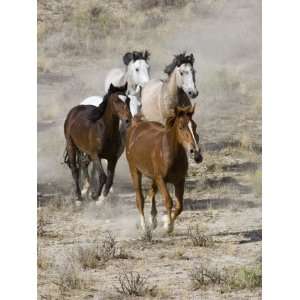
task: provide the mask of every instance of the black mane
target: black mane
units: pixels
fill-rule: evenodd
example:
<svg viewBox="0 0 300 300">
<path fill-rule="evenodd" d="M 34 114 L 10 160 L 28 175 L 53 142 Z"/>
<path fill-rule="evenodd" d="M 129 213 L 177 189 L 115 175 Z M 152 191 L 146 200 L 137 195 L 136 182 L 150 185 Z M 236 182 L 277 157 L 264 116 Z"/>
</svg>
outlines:
<svg viewBox="0 0 300 300">
<path fill-rule="evenodd" d="M 123 61 L 126 66 L 131 62 L 129 61 L 143 60 L 148 61 L 148 60 L 150 56 L 150 52 L 147 50 L 143 51 L 145 52 L 140 51 L 136 51 L 128 52 L 123 56 Z"/>
<path fill-rule="evenodd" d="M 186 55 L 186 52 L 184 52 L 177 55 L 174 55 L 174 59 L 173 60 L 170 64 L 165 67 L 164 72 L 169 75 L 173 72 L 176 66 L 179 67 L 180 65 L 189 63 L 190 64 L 193 66 L 194 62 L 194 57 L 192 53 L 190 55 Z"/>
<path fill-rule="evenodd" d="M 90 111 L 88 118 L 90 121 L 95 122 L 99 120 L 103 115 L 107 106 L 108 101 L 111 95 L 115 93 L 117 93 L 122 95 L 126 95 L 127 85 L 127 81 L 124 86 L 116 87 L 111 84 L 107 93 L 107 94 L 104 95 L 102 103 L 97 107 Z"/>
<path fill-rule="evenodd" d="M 95 122 L 99 120 L 103 115 L 107 106 L 108 100 L 111 94 L 108 92 L 103 98 L 103 100 L 98 107 L 94 107 L 94 109 L 90 111 L 89 116 L 88 114 L 88 119 L 93 122 Z"/>
</svg>

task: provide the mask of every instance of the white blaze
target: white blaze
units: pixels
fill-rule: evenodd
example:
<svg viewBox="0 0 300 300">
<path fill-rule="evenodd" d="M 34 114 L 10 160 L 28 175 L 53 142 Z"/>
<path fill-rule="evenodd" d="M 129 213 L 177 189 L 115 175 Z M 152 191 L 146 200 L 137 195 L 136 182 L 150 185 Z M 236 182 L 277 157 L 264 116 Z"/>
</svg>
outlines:
<svg viewBox="0 0 300 300">
<path fill-rule="evenodd" d="M 192 122 L 190 121 L 189 120 L 188 127 L 192 135 L 196 148 L 197 151 L 199 151 L 199 146 L 196 141 L 193 131 L 192 126 Z"/>
</svg>

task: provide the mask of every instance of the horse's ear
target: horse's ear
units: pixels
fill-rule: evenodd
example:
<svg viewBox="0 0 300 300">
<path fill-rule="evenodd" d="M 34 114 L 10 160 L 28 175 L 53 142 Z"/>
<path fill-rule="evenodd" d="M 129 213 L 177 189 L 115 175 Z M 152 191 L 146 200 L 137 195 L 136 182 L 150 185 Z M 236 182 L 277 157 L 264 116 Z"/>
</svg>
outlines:
<svg viewBox="0 0 300 300">
<path fill-rule="evenodd" d="M 131 52 L 127 52 L 123 57 L 123 61 L 126 66 L 129 64 L 132 59 L 133 61 L 133 54 Z"/>
<path fill-rule="evenodd" d="M 192 66 L 194 63 L 194 57 L 192 53 L 190 55 L 190 59 Z"/>
<path fill-rule="evenodd" d="M 125 101 L 127 105 L 128 106 L 129 106 L 131 98 L 127 96 L 126 99 L 126 101 Z"/>
<path fill-rule="evenodd" d="M 115 92 L 117 88 L 111 83 L 109 88 L 108 93 L 111 94 Z"/>
<path fill-rule="evenodd" d="M 148 60 L 150 56 L 150 53 L 147 49 L 146 51 L 145 49 L 144 54 L 143 56 L 145 61 L 147 61 Z"/>
<path fill-rule="evenodd" d="M 139 53 L 137 51 L 133 51 L 132 56 L 133 61 L 135 61 L 139 59 Z"/>
<path fill-rule="evenodd" d="M 181 61 L 180 56 L 175 56 L 175 62 L 177 67 L 180 67 L 181 63 Z"/>
</svg>

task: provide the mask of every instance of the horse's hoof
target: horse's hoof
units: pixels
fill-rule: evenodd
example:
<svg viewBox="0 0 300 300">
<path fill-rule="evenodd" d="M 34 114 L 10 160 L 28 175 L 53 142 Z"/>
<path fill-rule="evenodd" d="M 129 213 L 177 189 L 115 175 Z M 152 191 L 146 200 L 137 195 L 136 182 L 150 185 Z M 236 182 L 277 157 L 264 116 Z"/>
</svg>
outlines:
<svg viewBox="0 0 300 300">
<path fill-rule="evenodd" d="M 81 194 L 84 198 L 86 196 L 89 190 L 89 185 L 88 184 L 84 185 L 84 186 L 81 192 Z"/>
<path fill-rule="evenodd" d="M 96 202 L 96 206 L 101 206 L 106 202 L 107 198 L 107 195 L 106 197 L 102 195 L 101 194 Z"/>
<path fill-rule="evenodd" d="M 76 207 L 80 207 L 82 205 L 82 201 L 78 200 L 76 202 L 75 200 L 75 205 Z"/>
<path fill-rule="evenodd" d="M 109 193 L 114 193 L 114 190 L 112 185 L 109 191 Z"/>
<path fill-rule="evenodd" d="M 168 215 L 164 215 L 163 217 L 164 227 L 167 232 L 168 233 L 172 233 L 174 229 L 174 222 L 170 221 Z"/>
</svg>

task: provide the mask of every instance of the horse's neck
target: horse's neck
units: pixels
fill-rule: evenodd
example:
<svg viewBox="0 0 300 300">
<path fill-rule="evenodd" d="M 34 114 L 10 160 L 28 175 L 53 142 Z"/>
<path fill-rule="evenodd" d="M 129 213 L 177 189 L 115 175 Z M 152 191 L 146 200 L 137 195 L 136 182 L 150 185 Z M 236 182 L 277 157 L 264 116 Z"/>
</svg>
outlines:
<svg viewBox="0 0 300 300">
<path fill-rule="evenodd" d="M 135 91 L 136 87 L 136 85 L 132 80 L 128 70 L 127 68 L 124 72 L 124 74 L 122 78 L 123 79 L 123 83 L 124 85 L 127 81 L 128 86 L 127 89 L 129 93 L 129 94 L 133 95 Z"/>
<path fill-rule="evenodd" d="M 175 108 L 177 106 L 178 102 L 178 89 L 176 81 L 176 73 L 177 72 L 173 71 L 167 80 L 163 85 L 161 91 L 161 95 L 160 104 L 162 115 L 165 119 L 170 114 L 170 110 Z"/>
<path fill-rule="evenodd" d="M 189 98 L 183 90 L 184 89 L 178 88 L 178 105 L 181 106 L 187 106 L 191 105 L 191 102 Z"/>
<path fill-rule="evenodd" d="M 113 111 L 112 105 L 109 100 L 108 101 L 107 106 L 103 115 L 103 118 L 102 118 L 106 128 L 106 131 L 111 135 L 118 129 L 119 123 L 119 119 L 113 112 Z"/>
<path fill-rule="evenodd" d="M 176 157 L 177 156 L 180 145 L 177 138 L 176 127 L 175 123 L 172 128 L 168 129 L 165 134 L 167 142 L 166 144 L 168 148 L 169 155 L 169 162 L 171 165 L 173 161 Z"/>
<path fill-rule="evenodd" d="M 166 83 L 166 89 L 167 95 L 169 99 L 177 100 L 178 90 L 176 79 L 176 70 L 174 70 L 169 77 Z"/>
</svg>

